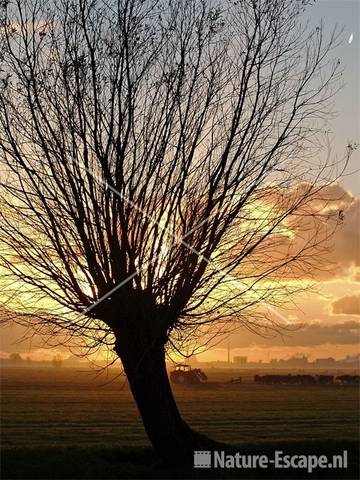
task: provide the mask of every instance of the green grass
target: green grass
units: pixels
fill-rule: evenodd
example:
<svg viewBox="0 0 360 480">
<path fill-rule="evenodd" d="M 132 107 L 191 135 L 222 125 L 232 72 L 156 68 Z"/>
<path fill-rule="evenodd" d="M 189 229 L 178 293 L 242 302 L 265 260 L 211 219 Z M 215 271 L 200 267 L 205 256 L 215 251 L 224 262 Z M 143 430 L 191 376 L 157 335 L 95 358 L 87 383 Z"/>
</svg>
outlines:
<svg viewBox="0 0 360 480">
<path fill-rule="evenodd" d="M 175 470 L 170 471 L 157 465 L 130 393 L 122 378 L 105 385 L 109 378 L 95 378 L 93 374 L 65 369 L 46 369 L 39 371 L 28 369 L 11 369 L 2 371 L 2 478 L 191 478 L 211 476 L 211 472 Z M 355 466 L 358 435 L 358 405 L 359 393 L 357 387 L 331 386 L 262 386 L 246 383 L 238 386 L 175 387 L 175 395 L 183 415 L 194 428 L 217 440 L 238 445 L 241 450 L 272 452 L 282 445 L 298 454 L 298 450 L 316 451 L 320 454 L 337 453 L 348 446 L 350 459 Z M 345 471 L 323 478 L 355 478 L 353 467 Z M 280 478 L 279 472 L 251 472 L 257 478 Z"/>
</svg>

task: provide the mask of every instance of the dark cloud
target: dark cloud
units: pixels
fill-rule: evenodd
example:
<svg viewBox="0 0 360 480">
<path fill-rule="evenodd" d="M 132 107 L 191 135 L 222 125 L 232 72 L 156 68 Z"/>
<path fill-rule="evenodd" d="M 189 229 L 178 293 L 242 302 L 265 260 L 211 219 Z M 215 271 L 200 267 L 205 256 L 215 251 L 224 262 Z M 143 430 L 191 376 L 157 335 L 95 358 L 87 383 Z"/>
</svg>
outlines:
<svg viewBox="0 0 360 480">
<path fill-rule="evenodd" d="M 360 315 L 360 295 L 349 295 L 341 298 L 332 303 L 333 313 L 337 314 L 354 315 Z"/>
<path fill-rule="evenodd" d="M 354 321 L 345 321 L 345 322 L 327 325 L 322 323 L 314 323 L 307 325 L 293 324 L 290 331 L 269 335 L 265 337 L 257 335 L 244 329 L 231 336 L 231 348 L 242 348 L 254 346 L 270 347 L 289 346 L 297 347 L 306 346 L 313 346 L 327 344 L 337 345 L 358 344 L 359 340 L 360 322 Z M 219 347 L 226 348 L 227 343 L 223 342 Z"/>
<path fill-rule="evenodd" d="M 314 347 L 326 344 L 331 345 L 359 345 L 360 322 L 355 320 L 349 320 L 334 324 L 316 323 L 312 323 L 307 325 L 301 324 L 292 324 L 288 331 L 277 334 L 273 333 L 266 336 L 261 336 L 251 332 L 246 329 L 242 329 L 232 335 L 230 341 L 231 349 L 258 347 L 264 348 L 279 347 Z M 32 351 L 44 347 L 44 343 L 40 337 L 36 335 L 32 338 L 21 341 L 26 331 L 22 326 L 13 325 L 12 327 L 2 328 L 0 346 L 1 352 L 8 354 L 12 352 L 18 352 L 25 356 Z M 227 339 L 218 344 L 218 348 L 227 348 L 228 341 Z M 67 353 L 70 353 L 66 348 L 60 347 L 56 350 L 62 350 Z"/>
</svg>

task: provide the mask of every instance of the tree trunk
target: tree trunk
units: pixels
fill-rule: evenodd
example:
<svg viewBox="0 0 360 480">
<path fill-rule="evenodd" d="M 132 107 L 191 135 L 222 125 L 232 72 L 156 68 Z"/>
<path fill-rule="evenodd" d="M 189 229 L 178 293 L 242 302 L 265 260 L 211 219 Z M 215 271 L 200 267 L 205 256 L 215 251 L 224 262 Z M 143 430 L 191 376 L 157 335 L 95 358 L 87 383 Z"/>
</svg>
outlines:
<svg viewBox="0 0 360 480">
<path fill-rule="evenodd" d="M 146 432 L 158 456 L 165 462 L 180 464 L 192 464 L 194 450 L 209 448 L 210 444 L 215 445 L 211 440 L 193 431 L 181 417 L 174 399 L 166 369 L 164 346 L 160 342 L 140 348 L 141 343 L 139 334 L 135 334 L 138 342 L 135 347 L 134 342 L 134 336 L 129 343 L 120 333 L 116 340 L 115 349 L 121 360 L 130 385 L 131 390 L 141 415 Z"/>
</svg>

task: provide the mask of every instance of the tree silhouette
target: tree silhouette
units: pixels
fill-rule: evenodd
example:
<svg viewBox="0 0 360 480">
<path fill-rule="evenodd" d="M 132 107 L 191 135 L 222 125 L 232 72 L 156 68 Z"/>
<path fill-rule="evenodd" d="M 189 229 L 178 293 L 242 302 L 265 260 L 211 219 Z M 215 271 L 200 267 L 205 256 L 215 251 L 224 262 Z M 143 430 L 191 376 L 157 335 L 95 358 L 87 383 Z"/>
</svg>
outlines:
<svg viewBox="0 0 360 480">
<path fill-rule="evenodd" d="M 165 365 L 166 351 L 187 351 L 191 347 L 206 346 L 218 336 L 242 326 L 256 330 L 281 327 L 272 307 L 285 301 L 301 286 L 281 281 L 298 278 L 314 266 L 321 267 L 320 253 L 340 219 L 321 194 L 334 176 L 334 165 L 316 159 L 323 126 L 340 74 L 339 63 L 328 58 L 338 39 L 334 31 L 326 42 L 321 26 L 313 30 L 300 23 L 301 15 L 309 2 L 282 0 L 267 1 L 241 0 L 237 1 L 189 0 L 174 3 L 163 0 L 13 0 L 1 2 L 0 51 L 0 121 L 1 189 L 0 257 L 3 275 L 2 301 L 8 317 L 48 337 L 51 342 L 82 338 L 87 349 L 111 346 L 120 358 L 149 437 L 159 455 L 166 460 L 190 459 L 194 448 L 208 447 L 211 441 L 194 432 L 180 416 L 170 388 Z"/>
</svg>

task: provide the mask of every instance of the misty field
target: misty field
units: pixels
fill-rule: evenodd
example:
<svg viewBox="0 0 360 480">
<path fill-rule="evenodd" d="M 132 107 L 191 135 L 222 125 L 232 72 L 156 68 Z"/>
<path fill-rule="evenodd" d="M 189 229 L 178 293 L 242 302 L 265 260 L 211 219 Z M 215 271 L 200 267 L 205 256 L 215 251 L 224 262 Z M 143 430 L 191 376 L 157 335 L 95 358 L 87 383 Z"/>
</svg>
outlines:
<svg viewBox="0 0 360 480">
<path fill-rule="evenodd" d="M 122 377 L 111 380 L 118 372 L 96 377 L 95 372 L 61 368 L 33 369 L 7 368 L 2 370 L 2 437 L 4 477 L 24 478 L 24 469 L 31 475 L 35 468 L 38 478 L 46 478 L 47 466 L 37 456 L 55 458 L 53 466 L 63 458 L 64 452 L 70 454 L 79 449 L 91 456 L 96 452 L 116 456 L 116 451 L 122 452 L 132 450 L 145 453 L 150 446 L 127 386 Z M 331 444 L 341 448 L 344 444 L 357 442 L 358 436 L 358 388 L 354 386 L 264 386 L 252 384 L 250 376 L 245 378 L 242 385 L 230 385 L 178 386 L 174 388 L 179 406 L 185 418 L 194 428 L 220 441 L 237 445 L 256 445 L 260 448 L 272 445 L 324 445 Z M 219 374 L 208 372 L 210 381 L 229 379 L 229 374 Z M 92 473 L 94 478 L 114 478 L 102 470 L 103 476 L 93 468 Z M 67 466 L 69 472 L 76 472 L 76 467 Z M 39 471 L 38 462 L 46 470 Z M 56 476 L 56 468 L 51 478 L 61 478 Z"/>
</svg>

